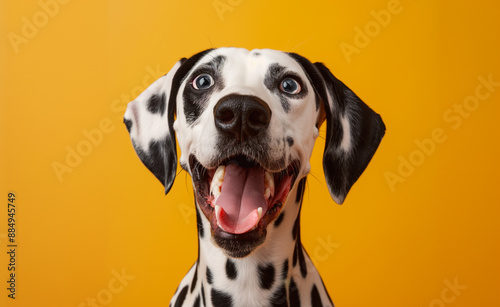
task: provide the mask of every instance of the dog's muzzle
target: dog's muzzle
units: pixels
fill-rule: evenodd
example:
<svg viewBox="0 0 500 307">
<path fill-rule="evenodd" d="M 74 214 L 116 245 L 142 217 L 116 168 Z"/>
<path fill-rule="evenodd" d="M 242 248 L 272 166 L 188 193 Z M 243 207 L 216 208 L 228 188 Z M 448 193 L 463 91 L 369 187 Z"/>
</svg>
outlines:
<svg viewBox="0 0 500 307">
<path fill-rule="evenodd" d="M 232 94 L 222 98 L 213 109 L 215 125 L 219 135 L 217 140 L 219 155 L 210 165 L 204 166 L 196 159 L 195 155 L 190 155 L 190 166 L 198 205 L 211 225 L 214 241 L 232 257 L 244 257 L 265 241 L 267 225 L 278 216 L 297 177 L 300 166 L 299 161 L 293 161 L 287 166 L 284 158 L 279 161 L 269 161 L 269 152 L 273 150 L 269 143 L 267 131 L 271 121 L 272 112 L 267 104 L 258 97 Z"/>
</svg>

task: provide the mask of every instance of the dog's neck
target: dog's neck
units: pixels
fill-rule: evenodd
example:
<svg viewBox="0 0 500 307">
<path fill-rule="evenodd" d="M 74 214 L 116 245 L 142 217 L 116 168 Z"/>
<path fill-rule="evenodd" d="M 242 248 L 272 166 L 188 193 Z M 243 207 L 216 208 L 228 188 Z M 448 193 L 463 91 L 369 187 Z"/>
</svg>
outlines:
<svg viewBox="0 0 500 307">
<path fill-rule="evenodd" d="M 224 289 L 228 287 L 238 289 L 240 299 L 244 302 L 261 300 L 265 302 L 274 296 L 281 294 L 262 290 L 283 289 L 290 294 L 289 288 L 294 287 L 293 276 L 302 275 L 303 279 L 308 269 L 316 271 L 302 247 L 300 236 L 300 212 L 306 179 L 305 177 L 295 185 L 290 193 L 279 217 L 267 226 L 267 234 L 264 243 L 246 257 L 240 258 L 228 257 L 221 248 L 214 244 L 209 231 L 210 227 L 208 221 L 198 214 L 199 234 L 199 254 L 198 265 L 206 269 L 208 283 L 219 289 Z M 273 299 L 280 300 L 279 296 Z"/>
</svg>

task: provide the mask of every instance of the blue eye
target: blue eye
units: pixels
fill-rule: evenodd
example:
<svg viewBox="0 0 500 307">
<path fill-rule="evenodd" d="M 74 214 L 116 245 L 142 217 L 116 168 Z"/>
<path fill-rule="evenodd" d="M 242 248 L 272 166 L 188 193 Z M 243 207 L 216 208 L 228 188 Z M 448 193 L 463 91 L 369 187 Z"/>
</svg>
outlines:
<svg viewBox="0 0 500 307">
<path fill-rule="evenodd" d="M 208 89 L 214 85 L 214 79 L 208 74 L 201 74 L 194 78 L 193 82 L 192 80 L 192 85 L 195 89 L 200 90 L 204 90 Z"/>
<path fill-rule="evenodd" d="M 296 94 L 300 93 L 301 89 L 301 87 L 300 85 L 295 79 L 291 78 L 286 78 L 284 79 L 283 79 L 280 85 L 280 90 L 283 92 L 290 94 Z"/>
</svg>

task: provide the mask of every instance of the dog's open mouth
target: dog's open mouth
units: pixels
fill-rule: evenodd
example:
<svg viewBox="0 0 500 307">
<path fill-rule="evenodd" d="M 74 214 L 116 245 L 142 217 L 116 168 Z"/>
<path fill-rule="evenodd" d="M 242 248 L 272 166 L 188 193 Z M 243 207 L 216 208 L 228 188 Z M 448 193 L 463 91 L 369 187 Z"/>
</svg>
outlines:
<svg viewBox="0 0 500 307">
<path fill-rule="evenodd" d="M 215 168 L 206 169 L 198 162 L 194 156 L 190 156 L 190 162 L 197 201 L 204 214 L 210 222 L 214 231 L 218 228 L 229 234 L 237 235 L 246 234 L 259 229 L 264 231 L 268 224 L 278 216 L 297 177 L 299 168 L 298 161 L 292 162 L 289 166 L 278 172 L 269 172 L 256 161 L 243 155 L 238 155 L 227 158 Z"/>
</svg>

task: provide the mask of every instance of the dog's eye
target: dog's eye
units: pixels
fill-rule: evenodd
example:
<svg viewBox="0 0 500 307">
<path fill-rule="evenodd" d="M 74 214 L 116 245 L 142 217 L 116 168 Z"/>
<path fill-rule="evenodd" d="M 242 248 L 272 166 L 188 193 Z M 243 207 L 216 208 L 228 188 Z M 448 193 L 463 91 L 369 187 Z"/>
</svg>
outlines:
<svg viewBox="0 0 500 307">
<path fill-rule="evenodd" d="M 291 78 L 286 78 L 284 79 L 283 79 L 280 85 L 280 90 L 286 93 L 291 94 L 296 94 L 300 93 L 301 89 L 301 87 L 300 85 L 295 79 Z"/>
<path fill-rule="evenodd" d="M 195 89 L 200 90 L 204 90 L 208 89 L 213 86 L 214 83 L 214 79 L 208 74 L 201 74 L 194 78 L 193 82 L 192 80 L 192 85 Z"/>
</svg>

